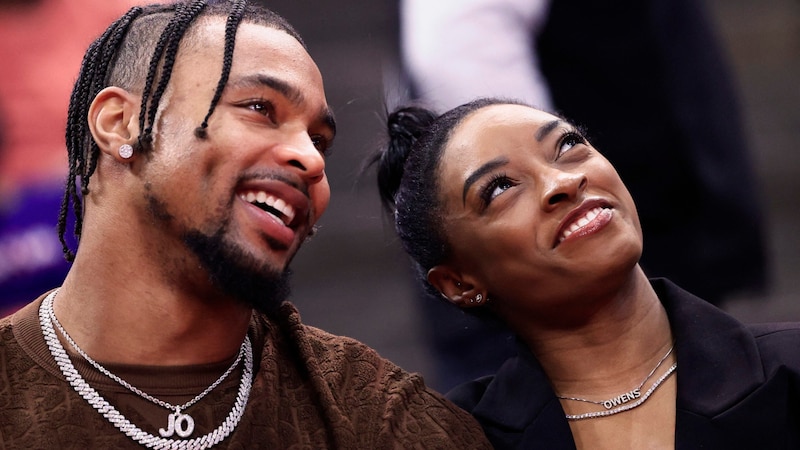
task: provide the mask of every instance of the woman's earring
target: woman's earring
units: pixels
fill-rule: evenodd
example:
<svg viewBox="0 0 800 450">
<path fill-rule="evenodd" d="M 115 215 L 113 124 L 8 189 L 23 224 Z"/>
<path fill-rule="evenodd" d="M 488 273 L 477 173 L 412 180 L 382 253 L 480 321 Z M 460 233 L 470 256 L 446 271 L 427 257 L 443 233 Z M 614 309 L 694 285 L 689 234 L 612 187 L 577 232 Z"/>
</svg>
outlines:
<svg viewBox="0 0 800 450">
<path fill-rule="evenodd" d="M 130 159 L 133 155 L 134 151 L 133 147 L 129 144 L 123 144 L 119 147 L 118 152 L 119 156 L 124 159 Z"/>
</svg>

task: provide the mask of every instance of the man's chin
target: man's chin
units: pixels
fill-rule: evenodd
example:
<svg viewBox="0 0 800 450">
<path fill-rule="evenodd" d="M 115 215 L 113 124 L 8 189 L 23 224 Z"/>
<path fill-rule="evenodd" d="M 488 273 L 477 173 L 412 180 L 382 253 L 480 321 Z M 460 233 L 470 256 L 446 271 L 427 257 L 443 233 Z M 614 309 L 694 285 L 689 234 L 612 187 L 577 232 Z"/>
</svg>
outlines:
<svg viewBox="0 0 800 450">
<path fill-rule="evenodd" d="M 184 235 L 184 242 L 198 258 L 203 267 L 207 270 L 212 283 L 222 292 L 261 312 L 270 314 L 277 310 L 282 303 L 289 298 L 291 290 L 291 271 L 288 267 L 282 270 L 275 267 L 275 264 L 258 260 L 251 254 L 240 247 L 225 240 L 222 231 L 210 236 L 192 230 Z"/>
<path fill-rule="evenodd" d="M 225 292 L 231 295 L 260 312 L 272 315 L 291 294 L 291 270 L 288 268 L 282 272 L 268 277 L 263 274 L 259 276 L 241 277 L 237 280 L 231 279 L 229 284 L 221 285 Z"/>
</svg>

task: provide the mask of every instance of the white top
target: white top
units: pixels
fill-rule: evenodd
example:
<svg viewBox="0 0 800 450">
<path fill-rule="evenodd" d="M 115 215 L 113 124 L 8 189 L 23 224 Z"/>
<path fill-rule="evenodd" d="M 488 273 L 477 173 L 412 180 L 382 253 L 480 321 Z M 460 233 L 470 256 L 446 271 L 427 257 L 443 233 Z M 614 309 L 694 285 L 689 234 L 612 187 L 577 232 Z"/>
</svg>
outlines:
<svg viewBox="0 0 800 450">
<path fill-rule="evenodd" d="M 439 111 L 450 109 L 478 97 L 495 96 L 519 99 L 545 110 L 551 110 L 552 104 L 546 82 L 539 68 L 534 40 L 544 25 L 548 12 L 549 0 L 401 0 L 401 55 L 410 76 L 418 90 L 417 95 L 430 107 Z"/>
</svg>

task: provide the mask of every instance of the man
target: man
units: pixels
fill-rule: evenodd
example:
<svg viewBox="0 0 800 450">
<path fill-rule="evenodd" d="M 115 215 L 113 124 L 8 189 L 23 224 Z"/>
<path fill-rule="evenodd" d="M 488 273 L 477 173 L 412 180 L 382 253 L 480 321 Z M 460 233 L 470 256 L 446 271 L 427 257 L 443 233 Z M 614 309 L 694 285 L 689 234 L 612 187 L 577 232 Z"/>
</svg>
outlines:
<svg viewBox="0 0 800 450">
<path fill-rule="evenodd" d="M 67 127 L 70 171 L 59 227 L 63 240 L 68 206 L 74 208 L 79 245 L 75 253 L 64 243 L 66 256 L 75 260 L 62 286 L 0 322 L 0 446 L 11 448 L 208 448 L 216 445 L 233 448 L 489 448 L 476 421 L 427 388 L 418 376 L 406 373 L 362 344 L 302 325 L 294 308 L 287 302 L 289 263 L 330 200 L 323 157 L 335 134 L 335 124 L 325 99 L 321 76 L 295 31 L 281 17 L 240 0 L 214 2 L 196 1 L 131 9 L 88 49 L 72 96 Z"/>
</svg>

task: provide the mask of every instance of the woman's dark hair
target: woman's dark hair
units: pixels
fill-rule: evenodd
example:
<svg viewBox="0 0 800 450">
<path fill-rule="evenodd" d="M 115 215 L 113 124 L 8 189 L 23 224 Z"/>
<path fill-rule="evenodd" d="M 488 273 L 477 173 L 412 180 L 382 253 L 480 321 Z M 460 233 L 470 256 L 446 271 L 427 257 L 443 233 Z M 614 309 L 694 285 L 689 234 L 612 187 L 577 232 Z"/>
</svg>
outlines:
<svg viewBox="0 0 800 450">
<path fill-rule="evenodd" d="M 105 32 L 91 44 L 85 55 L 71 96 L 66 129 L 66 143 L 68 152 L 69 170 L 58 221 L 58 232 L 66 260 L 73 261 L 75 254 L 66 243 L 65 236 L 67 217 L 71 206 L 76 218 L 74 234 L 80 240 L 83 216 L 82 197 L 89 192 L 90 179 L 97 165 L 99 149 L 92 136 L 86 119 L 90 105 L 101 90 L 109 86 L 117 86 L 140 95 L 142 99 L 139 121 L 140 136 L 135 147 L 139 153 L 151 151 L 153 128 L 161 99 L 168 85 L 180 44 L 193 44 L 192 25 L 201 17 L 226 17 L 225 42 L 220 79 L 204 120 L 194 131 L 198 139 L 206 139 L 208 122 L 225 87 L 230 71 L 238 26 L 242 21 L 278 29 L 292 36 L 305 47 L 301 38 L 288 22 L 277 14 L 260 6 L 248 4 L 247 0 L 183 0 L 172 3 L 134 7 L 107 28 Z M 77 188 L 80 182 L 80 195 Z"/>
<path fill-rule="evenodd" d="M 383 207 L 394 217 L 395 229 L 405 250 L 414 260 L 419 277 L 430 293 L 438 295 L 434 288 L 427 283 L 427 273 L 429 269 L 445 261 L 449 254 L 450 248 L 442 226 L 442 209 L 439 198 L 439 168 L 442 154 L 454 129 L 470 114 L 484 107 L 501 104 L 525 104 L 515 100 L 495 98 L 482 98 L 457 107 L 439 116 L 426 109 L 414 106 L 401 108 L 389 114 L 387 121 L 388 127 L 388 142 L 372 160 L 377 166 L 378 186 Z"/>
</svg>

